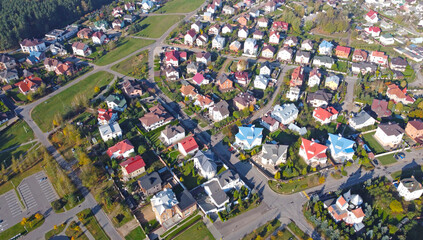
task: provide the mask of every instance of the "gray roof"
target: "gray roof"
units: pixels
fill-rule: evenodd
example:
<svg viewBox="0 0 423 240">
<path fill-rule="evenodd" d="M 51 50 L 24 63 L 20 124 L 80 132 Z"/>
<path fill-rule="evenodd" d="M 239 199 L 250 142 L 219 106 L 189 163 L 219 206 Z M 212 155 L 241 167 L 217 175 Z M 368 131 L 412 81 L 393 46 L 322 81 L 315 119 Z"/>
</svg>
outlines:
<svg viewBox="0 0 423 240">
<path fill-rule="evenodd" d="M 213 107 L 213 111 L 219 111 L 222 116 L 230 115 L 229 114 L 229 104 L 225 101 L 223 100 L 219 102 Z"/>
<path fill-rule="evenodd" d="M 209 182 L 204 185 L 206 188 L 206 186 L 210 189 L 211 195 L 210 197 L 219 205 L 223 204 L 223 203 L 229 199 L 229 198 L 226 194 L 221 188 L 218 182 L 213 180 Z"/>
<path fill-rule="evenodd" d="M 0 72 L 0 78 L 7 79 L 8 79 L 13 76 L 17 76 L 18 74 L 17 70 L 15 69 L 11 69 L 13 70 L 7 70 Z"/>
<path fill-rule="evenodd" d="M 393 136 L 391 135 L 398 136 L 404 133 L 404 129 L 401 128 L 398 124 L 389 122 L 390 123 L 384 123 L 379 125 L 378 127 L 388 136 Z"/>
<path fill-rule="evenodd" d="M 413 177 L 409 178 L 402 179 L 400 182 L 409 190 L 410 194 L 411 193 L 415 191 L 421 190 L 423 188 L 421 183 L 420 183 Z"/>
<path fill-rule="evenodd" d="M 355 116 L 350 120 L 354 122 L 358 125 L 365 123 L 367 121 L 372 118 L 367 112 L 363 111 L 362 111 Z"/>
<path fill-rule="evenodd" d="M 274 164 L 276 164 L 276 162 L 283 154 L 287 152 L 289 146 L 287 145 L 266 144 L 263 144 L 262 153 L 262 157 L 266 159 L 270 159 L 273 163 Z"/>
<path fill-rule="evenodd" d="M 329 63 L 334 64 L 334 59 L 328 56 L 316 56 L 315 55 L 314 60 L 319 60 L 321 62 L 325 63 Z"/>
<path fill-rule="evenodd" d="M 239 173 L 234 172 L 231 170 L 226 170 L 218 176 L 217 176 L 219 183 L 221 187 L 225 187 L 228 184 L 239 179 L 240 178 L 238 174 Z"/>
<path fill-rule="evenodd" d="M 107 124 L 99 126 L 99 131 L 103 137 L 104 134 L 105 135 L 112 133 L 121 132 L 123 132 L 122 131 L 118 123 L 119 122 L 114 122 L 110 124 Z"/>
<path fill-rule="evenodd" d="M 157 185 L 162 183 L 162 181 L 158 173 L 156 172 L 152 172 L 152 173 L 145 175 L 138 179 L 138 182 L 141 187 L 147 190 L 148 190 Z"/>
<path fill-rule="evenodd" d="M 328 102 L 331 100 L 332 96 L 332 94 L 324 91 L 325 90 L 319 90 L 314 93 L 310 93 L 307 98 L 307 102 L 308 102 L 315 99 L 320 100 L 322 100 Z"/>
<path fill-rule="evenodd" d="M 178 203 L 178 207 L 183 211 L 186 209 L 190 208 L 192 205 L 196 204 L 196 201 L 192 195 L 189 191 L 185 189 L 184 191 L 177 196 Z"/>
<path fill-rule="evenodd" d="M 199 163 L 202 169 L 206 172 L 212 172 L 216 173 L 217 171 L 217 166 L 215 162 L 214 161 L 214 156 L 213 154 L 210 150 L 205 152 L 199 151 L 197 152 L 193 158 L 198 160 Z"/>
<path fill-rule="evenodd" d="M 178 125 L 174 126 L 170 125 L 167 125 L 165 129 L 163 131 L 164 135 L 169 139 L 181 133 L 185 133 L 185 129 Z"/>
<path fill-rule="evenodd" d="M 299 50 L 298 52 L 297 50 L 296 57 L 301 57 L 299 56 L 310 58 L 311 54 L 310 52 L 306 51 Z"/>
</svg>

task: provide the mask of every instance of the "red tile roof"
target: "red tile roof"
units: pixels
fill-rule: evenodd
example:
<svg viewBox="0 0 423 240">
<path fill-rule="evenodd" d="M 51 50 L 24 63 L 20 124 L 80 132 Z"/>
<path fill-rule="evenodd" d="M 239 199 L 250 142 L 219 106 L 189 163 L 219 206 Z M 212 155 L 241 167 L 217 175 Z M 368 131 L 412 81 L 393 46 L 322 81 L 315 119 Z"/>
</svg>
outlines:
<svg viewBox="0 0 423 240">
<path fill-rule="evenodd" d="M 138 156 L 132 157 L 130 158 L 121 163 L 120 164 L 121 167 L 125 168 L 128 174 L 130 174 L 135 171 L 140 169 L 146 166 L 146 165 L 144 161 L 141 157 L 142 156 L 136 155 Z"/>
<path fill-rule="evenodd" d="M 188 153 L 196 149 L 199 147 L 193 136 L 189 136 L 181 141 L 180 143 L 182 147 L 185 151 L 187 153 Z"/>
<path fill-rule="evenodd" d="M 338 112 L 335 108 L 331 107 L 327 107 L 326 109 L 320 107 L 313 110 L 313 116 L 314 116 L 319 119 L 323 121 L 330 118 L 331 117 L 336 114 L 338 114 Z"/>
<path fill-rule="evenodd" d="M 179 53 L 177 51 L 173 50 L 174 51 L 167 52 L 165 53 L 165 57 L 166 61 L 178 61 L 179 59 Z"/>
<path fill-rule="evenodd" d="M 356 208 L 358 209 L 355 209 L 351 211 L 356 217 L 356 218 L 360 218 L 365 216 L 365 215 L 361 208 Z"/>
<path fill-rule="evenodd" d="M 129 140 L 126 139 L 122 141 L 109 148 L 108 147 L 107 153 L 110 158 L 115 152 L 119 152 L 120 156 L 121 155 L 128 151 L 132 149 L 134 149 L 134 147 Z"/>
<path fill-rule="evenodd" d="M 25 79 L 24 80 L 17 83 L 15 83 L 15 86 L 19 87 L 22 92 L 28 92 L 28 91 L 35 86 L 40 86 L 42 82 L 42 79 L 38 77 L 34 77 L 32 74 L 31 76 Z"/>
<path fill-rule="evenodd" d="M 98 109 L 98 119 L 107 121 L 111 121 L 110 120 L 112 117 L 114 113 L 112 109 L 104 110 L 106 109 Z"/>
<path fill-rule="evenodd" d="M 337 204 L 338 202 L 340 206 L 343 206 L 347 203 L 343 196 L 340 196 L 337 200 Z"/>
<path fill-rule="evenodd" d="M 191 79 L 194 81 L 198 84 L 201 84 L 205 78 L 203 75 L 204 74 L 198 73 Z"/>
<path fill-rule="evenodd" d="M 302 141 L 301 150 L 302 148 L 305 152 L 307 156 L 307 159 L 311 159 L 315 157 L 325 157 L 326 154 L 324 152 L 326 151 L 327 147 L 323 145 L 319 144 L 314 141 L 311 141 L 307 139 L 303 138 L 302 137 Z"/>
<path fill-rule="evenodd" d="M 335 50 L 338 52 L 341 52 L 345 54 L 349 54 L 351 49 L 351 48 L 343 46 L 337 46 Z"/>
<path fill-rule="evenodd" d="M 375 19 L 373 18 L 377 17 L 377 15 L 378 13 L 372 10 L 370 10 L 366 15 L 372 19 Z"/>
<path fill-rule="evenodd" d="M 419 130 L 423 130 L 423 121 L 419 120 L 411 120 L 413 121 L 409 121 L 408 124 L 412 126 L 416 129 Z"/>
</svg>

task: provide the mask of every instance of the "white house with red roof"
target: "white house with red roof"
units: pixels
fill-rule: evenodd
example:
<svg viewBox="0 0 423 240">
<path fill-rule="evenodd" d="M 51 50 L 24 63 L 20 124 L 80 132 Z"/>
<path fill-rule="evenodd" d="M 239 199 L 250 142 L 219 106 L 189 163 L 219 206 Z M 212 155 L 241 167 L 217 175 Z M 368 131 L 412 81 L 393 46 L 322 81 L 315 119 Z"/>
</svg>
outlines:
<svg viewBox="0 0 423 240">
<path fill-rule="evenodd" d="M 171 66 L 178 67 L 179 65 L 179 61 L 180 57 L 179 52 L 178 52 L 174 50 L 173 51 L 169 51 L 165 53 L 165 62 L 167 66 Z"/>
<path fill-rule="evenodd" d="M 33 75 L 32 75 L 28 77 L 24 79 L 24 80 L 14 84 L 17 86 L 22 94 L 27 95 L 30 91 L 33 92 L 37 90 L 38 88 L 42 83 L 42 79 Z"/>
<path fill-rule="evenodd" d="M 388 86 L 388 88 L 386 94 L 389 99 L 393 100 L 397 103 L 400 102 L 406 105 L 411 104 L 415 102 L 415 99 L 408 95 L 407 92 L 407 88 L 404 88 L 402 91 L 397 85 L 393 84 L 392 84 Z"/>
<path fill-rule="evenodd" d="M 145 167 L 146 165 L 144 161 L 141 156 L 137 155 L 134 157 L 128 158 L 128 159 L 121 163 L 120 164 L 123 175 L 124 180 L 128 180 L 137 176 L 145 172 Z"/>
<path fill-rule="evenodd" d="M 379 37 L 381 32 L 381 29 L 379 27 L 375 26 L 369 26 L 371 27 L 367 27 L 365 28 L 365 32 L 373 37 Z"/>
<path fill-rule="evenodd" d="M 130 157 L 131 154 L 135 152 L 134 147 L 129 140 L 125 139 L 125 140 L 119 142 L 113 146 L 109 148 L 108 147 L 107 153 L 110 158 L 116 158 L 120 159 L 122 158 L 126 158 Z"/>
<path fill-rule="evenodd" d="M 369 61 L 377 64 L 380 65 L 386 66 L 388 63 L 388 56 L 383 52 L 376 51 L 372 51 L 369 58 Z"/>
<path fill-rule="evenodd" d="M 314 119 L 322 124 L 328 124 L 332 121 L 336 120 L 338 116 L 338 112 L 335 108 L 331 107 L 323 108 L 320 107 L 313 110 L 313 117 Z"/>
<path fill-rule="evenodd" d="M 277 32 L 276 31 L 272 31 L 271 33 L 270 31 L 269 38 L 269 43 L 272 44 L 279 44 L 280 40 L 280 34 Z"/>
<path fill-rule="evenodd" d="M 195 83 L 198 85 L 209 84 L 209 80 L 206 78 L 205 77 L 202 73 L 197 73 L 197 75 L 196 73 L 192 79 L 194 82 Z"/>
<path fill-rule="evenodd" d="M 371 10 L 366 14 L 365 19 L 366 21 L 370 23 L 377 23 L 379 19 L 378 18 L 378 13 L 372 10 Z"/>
<path fill-rule="evenodd" d="M 98 118 L 97 118 L 99 126 L 100 125 L 104 125 L 112 123 L 118 119 L 118 114 L 111 109 L 106 110 L 104 109 L 98 109 Z"/>
<path fill-rule="evenodd" d="M 324 145 L 317 143 L 314 139 L 310 140 L 303 138 L 302 139 L 302 143 L 299 152 L 300 157 L 301 157 L 305 160 L 308 165 L 313 165 L 324 164 L 327 162 L 327 158 L 326 151 L 328 147 Z"/>
<path fill-rule="evenodd" d="M 193 45 L 195 40 L 196 40 L 196 36 L 197 34 L 195 30 L 194 29 L 190 29 L 186 34 L 184 37 L 184 43 L 185 45 L 189 45 L 191 46 Z"/>
<path fill-rule="evenodd" d="M 119 18 L 122 17 L 123 12 L 124 13 L 122 9 L 123 8 L 117 7 L 115 8 L 113 8 L 112 13 L 112 14 L 115 18 Z"/>
<path fill-rule="evenodd" d="M 107 43 L 107 35 L 100 31 L 98 31 L 96 32 L 92 35 L 92 40 L 94 44 L 102 45 L 103 43 Z"/>
<path fill-rule="evenodd" d="M 193 136 L 189 136 L 178 143 L 178 149 L 180 153 L 184 156 L 191 155 L 195 153 L 195 152 L 199 150 L 199 147 Z"/>
</svg>

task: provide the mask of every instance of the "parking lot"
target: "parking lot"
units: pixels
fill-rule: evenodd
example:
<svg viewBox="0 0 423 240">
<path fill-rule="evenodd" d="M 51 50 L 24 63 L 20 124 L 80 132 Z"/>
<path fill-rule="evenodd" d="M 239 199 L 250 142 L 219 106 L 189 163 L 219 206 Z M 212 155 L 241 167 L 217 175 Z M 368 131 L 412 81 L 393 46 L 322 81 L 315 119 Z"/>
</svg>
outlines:
<svg viewBox="0 0 423 240">
<path fill-rule="evenodd" d="M 51 202 L 59 198 L 58 196 L 44 172 L 41 171 L 26 178 L 17 186 L 16 191 L 13 189 L 0 196 L 0 221 L 3 220 L 0 224 L 0 232 L 20 222 L 23 217 L 27 217 L 37 212 L 44 214 L 47 210 L 51 208 Z M 16 192 L 19 192 L 21 200 L 20 202 Z"/>
</svg>

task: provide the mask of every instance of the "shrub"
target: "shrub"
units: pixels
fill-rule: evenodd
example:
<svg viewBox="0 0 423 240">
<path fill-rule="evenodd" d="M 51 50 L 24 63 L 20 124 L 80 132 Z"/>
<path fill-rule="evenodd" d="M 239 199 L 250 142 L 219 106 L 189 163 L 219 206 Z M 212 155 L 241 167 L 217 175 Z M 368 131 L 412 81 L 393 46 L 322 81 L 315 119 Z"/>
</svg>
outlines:
<svg viewBox="0 0 423 240">
<path fill-rule="evenodd" d="M 393 200 L 390 204 L 390 206 L 389 204 L 391 210 L 393 210 L 391 211 L 395 213 L 399 213 L 403 212 L 403 208 L 401 203 L 397 200 Z"/>
</svg>

